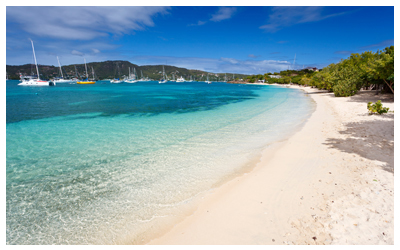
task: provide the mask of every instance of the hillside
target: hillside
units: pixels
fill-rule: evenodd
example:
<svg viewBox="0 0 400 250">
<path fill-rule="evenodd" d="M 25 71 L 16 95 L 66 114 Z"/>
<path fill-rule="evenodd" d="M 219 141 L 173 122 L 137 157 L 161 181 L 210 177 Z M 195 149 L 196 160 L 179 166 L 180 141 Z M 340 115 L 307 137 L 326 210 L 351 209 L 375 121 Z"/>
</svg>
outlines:
<svg viewBox="0 0 400 250">
<path fill-rule="evenodd" d="M 157 80 L 162 77 L 162 65 L 149 65 L 139 66 L 126 61 L 116 60 L 118 61 L 93 62 L 87 64 L 88 72 L 91 77 L 91 73 L 92 67 L 98 79 L 111 79 L 115 77 L 121 78 L 129 74 L 129 67 L 131 71 L 135 68 L 139 77 L 143 74 L 144 77 Z M 165 71 L 169 79 L 172 79 L 172 74 L 175 73 L 175 79 L 181 76 L 189 80 L 191 75 L 194 80 L 206 80 L 207 74 L 210 73 L 209 79 L 213 81 L 222 80 L 224 79 L 225 73 L 214 74 L 214 73 L 177 67 L 174 66 L 164 65 Z M 30 64 L 16 66 L 6 65 L 6 69 L 9 79 L 19 79 L 19 73 L 27 75 L 35 74 L 36 70 L 34 65 Z M 78 75 L 83 78 L 85 74 L 85 64 L 76 64 L 74 65 L 70 65 L 62 66 L 64 76 L 76 77 Z M 54 66 L 39 65 L 40 76 L 44 79 L 49 79 L 60 76 L 59 68 Z M 235 78 L 244 78 L 248 75 L 240 74 L 235 74 Z M 232 80 L 232 74 L 227 72 L 227 78 Z"/>
</svg>

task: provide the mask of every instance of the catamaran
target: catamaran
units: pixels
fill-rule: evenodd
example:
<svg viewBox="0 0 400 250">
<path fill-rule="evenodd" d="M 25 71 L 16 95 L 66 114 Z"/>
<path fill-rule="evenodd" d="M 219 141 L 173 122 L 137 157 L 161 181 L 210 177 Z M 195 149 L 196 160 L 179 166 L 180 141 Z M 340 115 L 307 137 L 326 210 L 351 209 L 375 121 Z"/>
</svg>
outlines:
<svg viewBox="0 0 400 250">
<path fill-rule="evenodd" d="M 166 80 L 165 72 L 164 68 L 164 64 L 163 66 L 163 76 L 161 80 L 160 78 L 159 84 L 164 83 L 165 83 L 169 80 Z"/>
<path fill-rule="evenodd" d="M 28 86 L 55 86 L 55 83 L 50 81 L 41 80 L 39 76 L 39 72 L 37 63 L 35 53 L 33 42 L 34 41 L 30 40 L 32 45 L 33 54 L 35 62 L 37 73 L 37 78 L 34 77 L 36 76 L 22 76 L 22 74 L 20 74 L 21 81 L 22 82 L 17 85 Z"/>
<path fill-rule="evenodd" d="M 85 67 L 86 75 L 86 79 L 79 81 L 77 81 L 77 84 L 95 84 L 95 81 L 89 80 L 88 78 L 87 67 L 85 58 L 84 57 Z"/>
</svg>

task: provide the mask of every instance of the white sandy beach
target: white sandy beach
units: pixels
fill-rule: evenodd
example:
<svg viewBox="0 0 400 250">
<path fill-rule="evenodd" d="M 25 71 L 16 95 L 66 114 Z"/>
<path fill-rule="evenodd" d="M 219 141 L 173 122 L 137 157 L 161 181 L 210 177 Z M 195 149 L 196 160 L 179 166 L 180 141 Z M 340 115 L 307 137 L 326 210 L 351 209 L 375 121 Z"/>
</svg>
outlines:
<svg viewBox="0 0 400 250">
<path fill-rule="evenodd" d="M 298 133 L 270 149 L 265 150 L 260 161 L 252 171 L 228 182 L 206 194 L 195 211 L 160 237 L 152 240 L 147 244 L 166 245 L 189 245 L 212 244 L 237 245 L 274 244 L 280 245 L 295 244 L 394 244 L 394 114 L 368 115 L 367 108 L 367 101 L 382 100 L 384 106 L 394 110 L 393 95 L 375 95 L 375 92 L 365 91 L 352 97 L 336 98 L 332 94 L 306 87 L 290 86 L 292 88 L 300 88 L 307 92 L 317 104 L 316 110 Z"/>
</svg>

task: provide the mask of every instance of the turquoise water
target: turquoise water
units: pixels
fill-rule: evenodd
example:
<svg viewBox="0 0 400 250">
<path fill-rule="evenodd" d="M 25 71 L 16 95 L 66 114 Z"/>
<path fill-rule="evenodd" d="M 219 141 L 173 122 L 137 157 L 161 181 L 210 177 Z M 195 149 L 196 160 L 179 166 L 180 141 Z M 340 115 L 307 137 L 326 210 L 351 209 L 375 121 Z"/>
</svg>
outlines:
<svg viewBox="0 0 400 250">
<path fill-rule="evenodd" d="M 140 244 L 147 235 L 158 230 L 187 210 L 188 206 L 205 192 L 254 165 L 263 150 L 274 142 L 284 139 L 301 126 L 315 108 L 310 98 L 300 91 L 276 86 L 243 85 L 220 83 L 177 83 L 159 84 L 155 82 L 128 84 L 111 84 L 107 82 L 98 82 L 94 85 L 60 84 L 54 87 L 35 87 L 17 86 L 18 81 L 7 81 L 6 147 L 7 171 L 6 200 L 6 244 Z"/>
</svg>

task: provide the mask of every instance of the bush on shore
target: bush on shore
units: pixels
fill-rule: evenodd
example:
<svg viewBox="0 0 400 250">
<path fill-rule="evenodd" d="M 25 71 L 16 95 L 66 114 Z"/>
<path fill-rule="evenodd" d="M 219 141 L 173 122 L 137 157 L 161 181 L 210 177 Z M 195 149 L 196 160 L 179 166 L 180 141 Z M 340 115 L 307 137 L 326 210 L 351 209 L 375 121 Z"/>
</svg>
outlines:
<svg viewBox="0 0 400 250">
<path fill-rule="evenodd" d="M 320 89 L 325 89 L 334 92 L 335 96 L 351 96 L 357 93 L 363 87 L 369 88 L 373 87 L 377 89 L 385 88 L 394 93 L 394 46 L 390 46 L 381 51 L 375 53 L 368 51 L 361 53 L 363 54 L 354 53 L 348 58 L 336 64 L 332 64 L 324 68 L 319 72 L 312 76 L 311 80 L 305 79 L 301 81 L 305 82 L 309 81 L 309 85 L 315 86 Z"/>
</svg>

